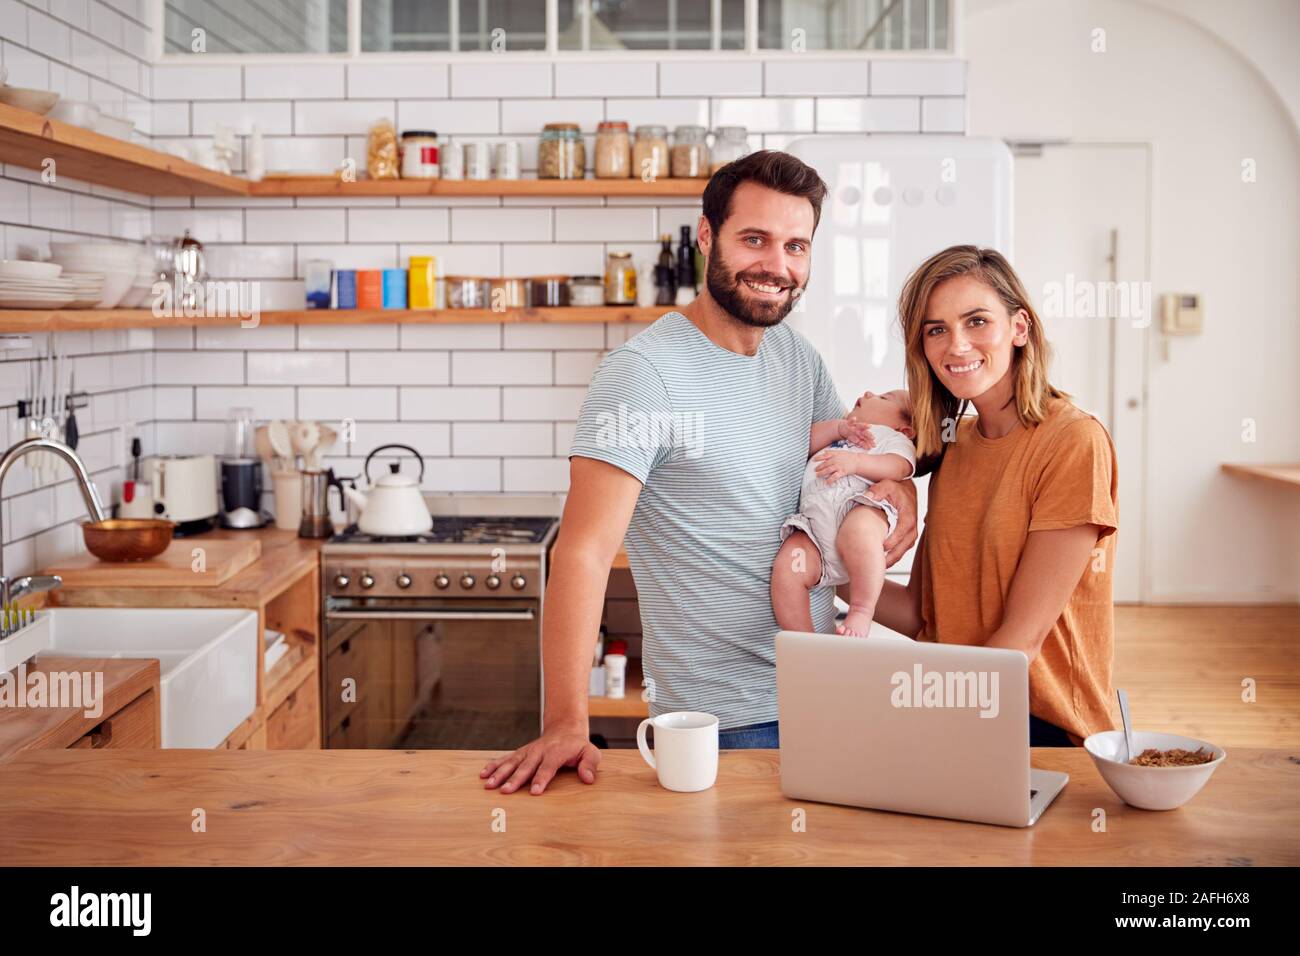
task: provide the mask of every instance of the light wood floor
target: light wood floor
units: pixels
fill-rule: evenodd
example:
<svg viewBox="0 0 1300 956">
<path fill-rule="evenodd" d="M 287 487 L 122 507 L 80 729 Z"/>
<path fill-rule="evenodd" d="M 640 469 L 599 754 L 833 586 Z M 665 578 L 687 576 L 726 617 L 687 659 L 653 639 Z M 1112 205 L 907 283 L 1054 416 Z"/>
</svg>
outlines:
<svg viewBox="0 0 1300 956">
<path fill-rule="evenodd" d="M 1300 605 L 1281 606 L 1147 606 L 1117 607 L 1114 686 L 1128 691 L 1131 717 L 1137 729 L 1181 733 L 1228 747 L 1300 748 Z M 1254 679 L 1255 703 L 1242 701 L 1244 679 Z M 1121 727 L 1117 706 L 1114 713 L 1115 727 Z"/>
</svg>

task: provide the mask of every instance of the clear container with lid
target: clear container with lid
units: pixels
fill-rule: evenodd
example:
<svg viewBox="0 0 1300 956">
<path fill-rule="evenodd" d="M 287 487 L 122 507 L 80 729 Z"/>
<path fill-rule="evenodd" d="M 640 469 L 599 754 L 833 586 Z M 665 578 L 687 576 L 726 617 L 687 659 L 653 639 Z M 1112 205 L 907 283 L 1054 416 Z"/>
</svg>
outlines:
<svg viewBox="0 0 1300 956">
<path fill-rule="evenodd" d="M 710 174 L 709 152 L 705 127 L 693 125 L 677 126 L 674 135 L 674 141 L 671 151 L 671 176 L 675 178 L 708 178 Z"/>
<path fill-rule="evenodd" d="M 538 149 L 538 179 L 577 179 L 585 177 L 585 145 L 577 123 L 551 123 L 544 126 Z"/>
<path fill-rule="evenodd" d="M 436 131 L 408 130 L 401 133 L 401 177 L 406 179 L 439 178 L 440 174 L 439 146 Z"/>
<path fill-rule="evenodd" d="M 742 126 L 720 126 L 715 131 L 715 138 L 710 157 L 710 174 L 717 172 L 723 165 L 741 158 L 750 152 L 746 128 Z"/>
<path fill-rule="evenodd" d="M 598 124 L 595 142 L 594 170 L 596 178 L 628 178 L 631 172 L 631 154 L 628 124 L 622 121 L 605 121 Z"/>
<path fill-rule="evenodd" d="M 639 177 L 644 181 L 651 182 L 670 176 L 669 146 L 665 127 L 661 125 L 643 125 L 636 128 L 636 138 L 632 150 L 632 175 Z"/>
<path fill-rule="evenodd" d="M 483 277 L 463 276 L 449 276 L 445 277 L 446 300 L 448 309 L 483 309 L 489 306 L 489 280 Z"/>
<path fill-rule="evenodd" d="M 599 275 L 579 275 L 571 277 L 569 284 L 570 296 L 570 306 L 579 307 L 603 306 L 605 302 L 603 277 Z"/>
<path fill-rule="evenodd" d="M 566 275 L 540 275 L 527 278 L 529 306 L 536 308 L 548 307 L 561 308 L 570 306 L 569 277 Z"/>
<path fill-rule="evenodd" d="M 608 256 L 605 280 L 605 304 L 610 305 L 635 305 L 637 301 L 637 272 L 630 252 L 610 252 Z"/>
</svg>

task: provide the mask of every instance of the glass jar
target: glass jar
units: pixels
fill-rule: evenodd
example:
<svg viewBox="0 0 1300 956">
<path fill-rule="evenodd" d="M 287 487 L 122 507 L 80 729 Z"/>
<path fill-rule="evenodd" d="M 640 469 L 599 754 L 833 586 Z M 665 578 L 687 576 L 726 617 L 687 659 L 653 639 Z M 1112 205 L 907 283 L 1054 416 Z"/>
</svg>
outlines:
<svg viewBox="0 0 1300 956">
<path fill-rule="evenodd" d="M 603 306 L 605 302 L 603 277 L 598 275 L 584 275 L 571 277 L 569 285 L 570 297 L 570 305 L 577 307 L 584 307 Z"/>
<path fill-rule="evenodd" d="M 709 168 L 709 150 L 707 145 L 705 128 L 701 126 L 685 125 L 677 127 L 674 133 L 674 143 L 671 149 L 671 176 L 675 178 L 708 178 L 710 174 Z"/>
<path fill-rule="evenodd" d="M 628 178 L 631 172 L 631 161 L 630 142 L 627 123 L 622 121 L 605 121 L 598 124 L 595 142 L 594 166 L 596 178 Z"/>
<path fill-rule="evenodd" d="M 445 280 L 446 300 L 448 309 L 483 309 L 488 307 L 489 282 L 486 278 L 466 276 L 447 276 Z"/>
<path fill-rule="evenodd" d="M 439 178 L 440 174 L 439 150 L 436 132 L 431 131 L 409 130 L 401 133 L 401 176 L 405 179 L 428 179 Z"/>
<path fill-rule="evenodd" d="M 636 128 L 636 139 L 633 147 L 632 174 L 647 182 L 670 177 L 669 147 L 665 127 L 660 125 L 643 125 Z"/>
<path fill-rule="evenodd" d="M 740 159 L 750 152 L 746 128 L 742 126 L 723 126 L 715 130 L 715 138 L 710 157 L 710 174 L 715 173 L 725 164 Z"/>
<path fill-rule="evenodd" d="M 538 148 L 538 179 L 579 179 L 585 177 L 585 145 L 577 124 L 567 123 L 551 123 L 544 126 Z"/>
<path fill-rule="evenodd" d="M 569 306 L 570 302 L 568 275 L 542 275 L 530 277 L 528 283 L 529 306 L 536 308 L 560 308 Z"/>
<path fill-rule="evenodd" d="M 637 273 L 632 261 L 632 254 L 628 252 L 610 252 L 608 258 L 605 279 L 605 305 L 635 305 L 637 301 Z"/>
<path fill-rule="evenodd" d="M 495 311 L 524 308 L 526 304 L 526 285 L 525 280 L 518 278 L 494 278 L 489 281 L 489 308 Z"/>
</svg>

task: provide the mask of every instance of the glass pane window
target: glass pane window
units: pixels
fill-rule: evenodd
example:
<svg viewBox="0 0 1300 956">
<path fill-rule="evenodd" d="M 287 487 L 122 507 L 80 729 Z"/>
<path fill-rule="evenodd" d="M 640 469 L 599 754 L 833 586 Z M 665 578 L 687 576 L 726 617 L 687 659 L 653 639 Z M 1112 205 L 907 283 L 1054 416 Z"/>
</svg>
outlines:
<svg viewBox="0 0 1300 956">
<path fill-rule="evenodd" d="M 722 49 L 744 49 L 744 0 L 559 0 L 558 49 L 595 51 L 612 50 L 705 50 L 713 48 L 714 8 L 718 11 L 721 44 Z"/>
<path fill-rule="evenodd" d="M 459 51 L 513 51 L 546 49 L 546 0 L 458 0 L 459 14 Z"/>
<path fill-rule="evenodd" d="M 447 51 L 451 49 L 450 4 L 444 0 L 363 0 L 361 7 L 361 48 L 362 52 L 379 51 Z"/>
<path fill-rule="evenodd" d="M 164 51 L 173 54 L 308 53 L 344 52 L 347 48 L 347 29 L 346 0 L 225 0 L 218 4 L 208 0 L 164 0 Z"/>
<path fill-rule="evenodd" d="M 758 45 L 763 50 L 822 51 L 945 50 L 949 48 L 950 0 L 759 0 Z"/>
</svg>

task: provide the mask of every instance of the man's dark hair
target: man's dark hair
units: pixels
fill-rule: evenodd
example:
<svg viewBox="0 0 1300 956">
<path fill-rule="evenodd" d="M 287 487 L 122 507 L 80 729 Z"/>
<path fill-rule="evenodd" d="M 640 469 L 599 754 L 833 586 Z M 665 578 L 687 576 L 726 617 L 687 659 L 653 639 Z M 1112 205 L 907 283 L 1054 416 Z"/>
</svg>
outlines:
<svg viewBox="0 0 1300 956">
<path fill-rule="evenodd" d="M 709 180 L 703 193 L 702 210 L 715 236 L 729 215 L 733 193 L 741 183 L 749 181 L 786 194 L 806 198 L 812 206 L 814 214 L 814 233 L 820 218 L 821 206 L 827 192 L 827 186 L 815 170 L 791 154 L 777 150 L 760 150 L 722 166 Z"/>
</svg>

